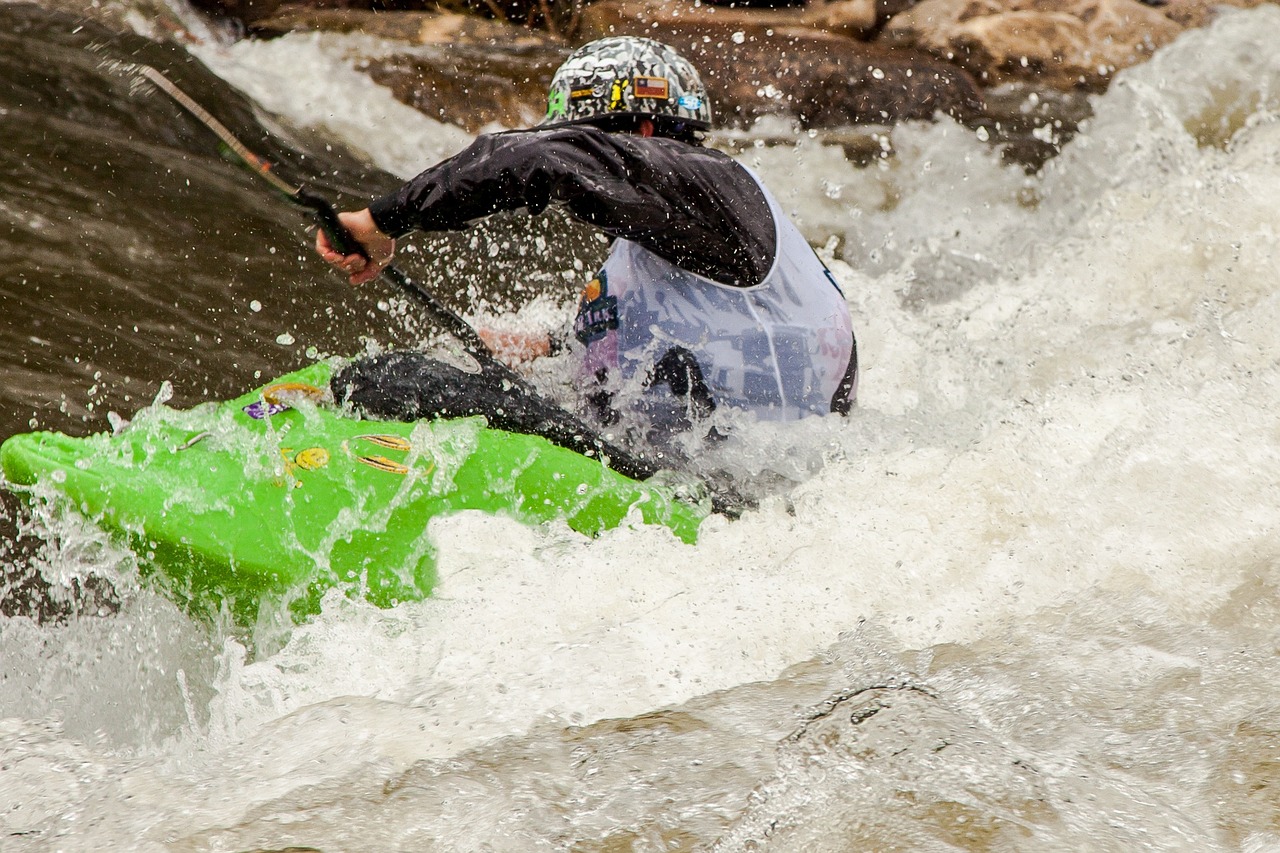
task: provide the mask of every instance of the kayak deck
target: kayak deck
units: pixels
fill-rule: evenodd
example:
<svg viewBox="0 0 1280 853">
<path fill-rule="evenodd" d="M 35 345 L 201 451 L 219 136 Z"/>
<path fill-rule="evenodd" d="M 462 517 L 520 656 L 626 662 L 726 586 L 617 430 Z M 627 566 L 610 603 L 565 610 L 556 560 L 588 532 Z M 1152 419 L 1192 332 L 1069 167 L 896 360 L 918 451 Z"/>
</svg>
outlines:
<svg viewBox="0 0 1280 853">
<path fill-rule="evenodd" d="M 332 368 L 320 362 L 231 401 L 179 411 L 156 406 L 142 411 L 124 432 L 77 438 L 46 432 L 13 436 L 0 447 L 0 465 L 9 483 L 28 486 L 46 482 L 80 512 L 127 539 L 145 571 L 187 610 L 209 614 L 227 610 L 238 625 L 254 625 L 262 608 L 287 606 L 295 621 L 317 612 L 324 591 L 338 586 L 383 608 L 429 595 L 435 585 L 435 551 L 427 531 L 430 518 L 466 510 L 505 514 L 530 524 L 562 518 L 572 529 L 591 536 L 621 523 L 633 512 L 645 523 L 667 525 L 682 541 L 693 542 L 707 508 L 677 501 L 668 492 L 618 475 L 599 462 L 534 436 L 491 429 L 481 417 L 408 423 L 360 420 L 321 402 Z"/>
</svg>

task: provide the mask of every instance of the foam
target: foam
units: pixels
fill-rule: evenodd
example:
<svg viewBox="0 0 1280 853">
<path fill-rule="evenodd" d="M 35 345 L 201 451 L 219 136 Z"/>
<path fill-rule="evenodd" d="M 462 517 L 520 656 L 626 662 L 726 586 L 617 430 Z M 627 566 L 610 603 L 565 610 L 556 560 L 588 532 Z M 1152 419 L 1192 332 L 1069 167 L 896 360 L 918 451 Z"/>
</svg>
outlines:
<svg viewBox="0 0 1280 853">
<path fill-rule="evenodd" d="M 1143 624 L 1208 626 L 1246 584 L 1269 577 L 1280 553 L 1277 431 L 1280 299 L 1274 292 L 1280 207 L 1276 65 L 1264 46 L 1280 43 L 1280 8 L 1224 15 L 1215 28 L 1187 35 L 1143 66 L 1121 73 L 1079 135 L 1039 178 L 1026 178 L 953 123 L 897 128 L 894 161 L 858 172 L 825 147 L 756 149 L 743 156 L 783 193 L 814 241 L 841 238 L 831 266 L 848 296 L 862 344 L 862 398 L 854 418 L 805 422 L 786 436 L 761 428 L 733 450 L 756 467 L 824 464 L 811 480 L 734 522 L 711 519 L 696 546 L 682 545 L 661 528 L 625 527 L 590 541 L 557 524 L 530 529 L 503 518 L 468 513 L 430 522 L 441 555 L 439 595 L 385 612 L 335 596 L 279 650 L 255 656 L 234 639 L 224 644 L 207 717 L 166 754 L 218 794 L 208 820 L 226 821 L 291 788 L 289 773 L 307 766 L 340 781 L 458 752 L 550 721 L 557 725 L 641 714 L 714 691 L 771 679 L 789 665 L 812 658 L 865 618 L 882 625 L 894 649 L 1004 649 L 1007 635 L 1059 666 L 1101 681 L 1105 667 L 1178 669 L 1193 652 L 1098 654 L 1097 642 L 1118 643 L 1130 614 L 1112 612 L 1111 602 L 1140 602 Z M 331 70 L 333 42 L 311 36 L 237 49 L 218 71 L 247 80 L 293 62 Z M 363 84 L 342 72 L 291 109 L 294 120 L 320 122 L 358 142 L 356 108 Z M 381 163 L 407 167 L 411 151 L 443 151 L 454 137 L 426 119 L 399 119 L 378 95 L 372 108 L 403 129 L 400 152 L 369 151 Z M 1039 683 L 1033 660 L 1004 686 L 1026 705 L 1057 690 Z M 1105 612 L 1106 631 L 1075 633 L 1063 613 Z M 1244 629 L 1215 621 L 1202 643 L 1244 643 Z M 142 825 L 156 799 L 111 807 Z M 1269 679 L 1260 678 L 1250 699 L 1270 703 Z M 1072 772 L 1061 755 L 1051 772 Z M 156 765 L 129 773 L 165 775 Z M 230 755 L 235 772 L 216 769 Z"/>
</svg>

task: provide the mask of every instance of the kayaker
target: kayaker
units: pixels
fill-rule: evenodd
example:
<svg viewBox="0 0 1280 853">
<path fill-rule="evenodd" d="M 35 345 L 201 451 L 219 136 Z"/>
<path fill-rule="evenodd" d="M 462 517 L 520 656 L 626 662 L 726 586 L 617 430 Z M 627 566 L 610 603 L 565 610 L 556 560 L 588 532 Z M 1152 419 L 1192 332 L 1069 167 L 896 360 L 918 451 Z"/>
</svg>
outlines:
<svg viewBox="0 0 1280 853">
<path fill-rule="evenodd" d="M 412 230 L 454 231 L 495 212 L 524 208 L 536 215 L 554 204 L 615 238 L 607 261 L 582 294 L 570 344 L 580 360 L 587 411 L 605 425 L 639 414 L 645 430 L 677 430 L 721 407 L 741 408 L 771 421 L 850 411 L 857 385 L 856 349 L 847 305 L 834 279 L 755 174 L 722 152 L 702 147 L 699 135 L 710 128 L 713 114 L 696 68 L 669 46 L 647 38 L 611 37 L 589 43 L 573 53 L 552 77 L 545 120 L 537 128 L 479 136 L 466 150 L 430 168 L 365 209 L 339 216 L 370 257 L 336 254 L 322 231 L 317 234 L 317 252 L 357 284 L 371 280 L 394 256 L 395 238 Z M 538 340 L 533 354 L 546 354 L 551 342 Z"/>
</svg>

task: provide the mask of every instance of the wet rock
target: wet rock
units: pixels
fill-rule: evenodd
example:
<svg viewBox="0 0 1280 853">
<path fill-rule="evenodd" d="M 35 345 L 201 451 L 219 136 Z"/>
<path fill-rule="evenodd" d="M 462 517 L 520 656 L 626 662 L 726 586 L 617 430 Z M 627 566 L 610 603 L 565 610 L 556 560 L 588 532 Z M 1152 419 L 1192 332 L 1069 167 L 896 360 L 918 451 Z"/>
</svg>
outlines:
<svg viewBox="0 0 1280 853">
<path fill-rule="evenodd" d="M 720 125 L 744 127 L 769 114 L 797 120 L 805 127 L 823 128 L 865 123 L 883 125 L 910 119 L 930 119 L 940 112 L 965 120 L 981 113 L 982 98 L 976 82 L 960 68 L 919 51 L 889 49 L 820 30 L 794 26 L 794 13 L 703 7 L 688 15 L 695 8 L 666 0 L 639 4 L 610 0 L 590 7 L 583 18 L 581 41 L 611 33 L 644 34 L 668 41 L 696 63 L 708 84 Z M 414 53 L 370 60 L 363 66 L 375 81 L 390 88 L 397 98 L 433 117 L 455 124 L 473 133 L 499 126 L 511 128 L 534 125 L 544 113 L 546 88 L 556 67 L 573 48 L 553 36 L 465 14 L 311 9 L 294 5 L 252 25 L 251 32 L 263 36 L 310 30 L 361 33 L 432 48 Z"/>
<path fill-rule="evenodd" d="M 1274 834 L 1280 832 L 1280 716 L 1272 708 L 1255 712 L 1239 722 L 1224 740 L 1226 747 L 1218 758 L 1211 783 L 1222 806 L 1218 818 L 1219 827 L 1228 833 L 1234 845 L 1243 848 L 1251 835 Z"/>
<path fill-rule="evenodd" d="M 233 18 L 247 23 L 273 15 L 281 4 L 281 0 L 192 0 L 192 5 L 204 12 L 213 16 Z"/>
<path fill-rule="evenodd" d="M 667 42 L 682 52 L 698 67 L 707 84 L 720 124 L 744 126 L 767 114 L 795 117 L 806 127 L 827 127 L 861 123 L 889 124 L 907 119 L 929 119 L 939 112 L 963 119 L 976 115 L 982 108 L 982 96 L 974 79 L 958 67 L 920 51 L 868 44 L 809 24 L 794 12 L 699 6 L 673 0 L 605 0 L 589 7 L 583 17 L 581 36 L 584 40 L 609 35 L 645 35 Z M 825 7 L 818 5 L 803 14 L 821 16 Z"/>
<path fill-rule="evenodd" d="M 450 12 L 467 14 L 498 24 L 513 24 L 530 29 L 548 31 L 559 37 L 568 37 L 575 32 L 581 12 L 587 0 L 295 0 L 283 7 L 304 18 L 308 11 L 372 13 L 391 18 L 404 13 L 413 14 Z M 281 6 L 281 0 L 194 0 L 208 11 L 240 18 L 247 22 L 254 22 L 273 15 L 276 8 Z M 248 17 L 237 12 L 242 6 L 253 3 L 270 5 L 267 11 L 248 10 L 255 13 Z"/>
<path fill-rule="evenodd" d="M 398 99 L 439 120 L 455 124 L 472 133 L 500 128 L 518 128 L 536 125 L 545 112 L 546 88 L 555 69 L 565 57 L 565 49 L 549 46 L 516 53 L 498 54 L 479 46 L 455 45 L 441 47 L 428 56 L 398 56 L 367 62 L 366 70 L 374 81 L 389 88 Z"/>
<path fill-rule="evenodd" d="M 274 14 L 253 22 L 249 28 L 250 34 L 261 37 L 273 37 L 296 31 L 319 31 L 362 34 L 417 45 L 443 45 L 483 46 L 492 49 L 499 47 L 503 50 L 536 47 L 551 43 L 547 35 L 484 18 L 455 11 L 416 11 L 383 12 L 361 9 L 319 9 L 300 4 L 282 5 Z"/>
<path fill-rule="evenodd" d="M 1163 0 L 1154 4 L 1164 15 L 1185 28 L 1196 28 L 1207 26 L 1223 8 L 1252 8 L 1276 0 Z"/>
<path fill-rule="evenodd" d="M 1052 804 L 1050 790 L 1036 769 L 996 733 L 941 701 L 931 689 L 905 679 L 834 694 L 779 746 L 778 775 L 755 789 L 743 816 L 711 849 L 717 853 L 769 850 L 792 851 L 965 849 L 1031 849 L 1040 834 L 1059 835 L 1062 819 Z"/>
<path fill-rule="evenodd" d="M 820 31 L 847 35 L 852 37 L 863 38 L 873 33 L 880 21 L 877 11 L 879 4 L 876 0 L 833 0 L 829 2 L 811 3 L 803 17 L 806 25 L 811 26 Z"/>
<path fill-rule="evenodd" d="M 973 124 L 985 128 L 992 143 L 1000 147 L 1006 162 L 1019 164 L 1032 174 L 1057 153 L 1076 133 L 1081 123 L 1093 114 L 1087 91 L 1078 89 L 1062 90 L 1048 89 L 1029 82 L 1013 82 L 984 91 L 985 114 Z"/>
<path fill-rule="evenodd" d="M 442 12 L 410 12 L 382 13 L 365 10 L 319 10 L 293 5 L 252 26 L 253 33 L 264 37 L 295 31 L 358 32 L 426 48 L 414 52 L 366 60 L 361 66 L 375 82 L 388 87 L 398 99 L 434 118 L 476 133 L 499 126 L 510 128 L 534 125 L 544 113 L 546 90 L 553 72 L 570 50 L 562 41 L 544 33 L 466 14 Z"/>
<path fill-rule="evenodd" d="M 1173 40 L 1183 28 L 1159 10 L 1133 0 L 926 0 L 890 20 L 879 39 L 883 44 L 918 48 L 960 64 L 987 85 L 1030 79 L 1054 88 L 1104 88 L 1116 71 L 1146 60 L 1157 49 Z"/>
</svg>

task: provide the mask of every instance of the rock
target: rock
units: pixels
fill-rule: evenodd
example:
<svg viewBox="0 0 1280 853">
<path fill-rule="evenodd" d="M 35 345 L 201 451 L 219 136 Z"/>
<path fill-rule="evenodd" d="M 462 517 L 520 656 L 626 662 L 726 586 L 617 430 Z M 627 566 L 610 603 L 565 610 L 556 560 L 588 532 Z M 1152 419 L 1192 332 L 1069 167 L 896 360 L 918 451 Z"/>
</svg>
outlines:
<svg viewBox="0 0 1280 853">
<path fill-rule="evenodd" d="M 884 850 L 996 850 L 1035 849 L 1038 830 L 1055 830 L 1063 825 L 1048 785 L 1019 748 L 975 718 L 945 704 L 929 687 L 899 683 L 853 689 L 831 696 L 804 724 L 779 744 L 776 776 L 759 784 L 748 799 L 747 809 L 710 849 L 711 853 L 745 853 L 749 851 Z"/>
<path fill-rule="evenodd" d="M 443 46 L 430 56 L 404 55 L 369 61 L 365 68 L 374 81 L 391 89 L 397 99 L 436 119 L 457 125 L 474 134 L 500 126 L 504 128 L 529 127 L 540 121 L 545 112 L 547 87 L 554 72 L 568 51 L 560 46 L 534 49 L 517 53 L 498 53 L 479 46 L 455 45 Z"/>
<path fill-rule="evenodd" d="M 719 125 L 745 126 L 768 114 L 798 118 L 805 127 L 827 127 L 861 123 L 889 124 L 908 119 L 931 119 L 938 111 L 964 119 L 981 111 L 982 99 L 976 82 L 960 68 L 918 50 L 886 48 L 804 24 L 805 18 L 793 12 L 700 6 L 678 0 L 603 0 L 584 11 L 580 37 L 584 40 L 611 35 L 646 35 L 671 44 L 695 63 L 707 84 Z M 820 15 L 824 8 L 818 5 L 804 15 Z"/>
<path fill-rule="evenodd" d="M 270 37 L 296 31 L 321 31 L 364 34 L 415 45 L 476 45 L 508 52 L 509 48 L 536 48 L 552 43 L 547 35 L 485 18 L 455 12 L 419 11 L 382 12 L 360 9 L 323 9 L 295 3 L 282 6 L 271 15 L 253 22 L 248 31 L 255 36 Z"/>
<path fill-rule="evenodd" d="M 1155 50 L 1173 40 L 1183 28 L 1160 11 L 1133 0 L 926 0 L 890 20 L 880 37 L 881 44 L 919 48 L 959 64 L 988 85 L 1030 79 L 1055 88 L 1104 88 L 1116 71 L 1146 60 Z"/>
<path fill-rule="evenodd" d="M 570 49 L 563 42 L 543 33 L 472 15 L 442 12 L 405 12 L 383 13 L 366 10 L 313 9 L 293 4 L 251 27 L 253 34 L 270 36 L 295 31 L 356 32 L 432 49 L 368 60 L 361 66 L 375 82 L 388 87 L 399 100 L 438 120 L 452 123 L 474 134 L 497 125 L 509 128 L 529 126 L 543 117 L 546 89 L 553 73 Z"/>
<path fill-rule="evenodd" d="M 204 12 L 213 16 L 234 18 L 247 23 L 272 15 L 281 4 L 281 0 L 192 0 L 192 5 Z"/>
<path fill-rule="evenodd" d="M 803 16 L 806 24 L 824 32 L 847 35 L 851 37 L 862 38 L 872 33 L 880 22 L 877 14 L 878 0 L 832 0 L 832 2 L 816 3 L 811 5 Z"/>
<path fill-rule="evenodd" d="M 1157 6 L 1162 13 L 1181 26 L 1187 28 L 1198 28 L 1210 24 L 1222 7 L 1251 8 L 1276 0 L 1166 0 Z"/>
<path fill-rule="evenodd" d="M 520 25 L 532 29 L 543 29 L 565 38 L 575 32 L 581 9 L 587 0 L 302 0 L 291 4 L 300 10 L 337 12 L 376 13 L 384 17 L 394 17 L 398 14 L 453 12 L 472 14 L 483 19 Z M 194 4 L 212 14 L 239 18 L 248 25 L 272 16 L 281 4 L 281 0 L 193 0 Z"/>
</svg>

